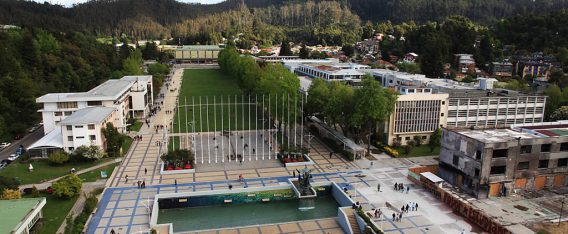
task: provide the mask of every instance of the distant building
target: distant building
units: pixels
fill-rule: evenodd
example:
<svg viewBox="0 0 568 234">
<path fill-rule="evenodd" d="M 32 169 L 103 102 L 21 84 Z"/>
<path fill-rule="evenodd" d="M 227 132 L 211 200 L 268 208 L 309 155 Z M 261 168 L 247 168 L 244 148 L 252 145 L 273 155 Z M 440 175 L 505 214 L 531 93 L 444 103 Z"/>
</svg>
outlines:
<svg viewBox="0 0 568 234">
<path fill-rule="evenodd" d="M 535 79 L 545 81 L 547 81 L 553 64 L 549 63 L 540 61 L 534 61 L 520 60 L 515 63 L 515 73 L 523 79 L 530 75 Z"/>
<path fill-rule="evenodd" d="M 418 54 L 414 53 L 410 52 L 412 53 L 408 53 L 404 55 L 403 62 L 415 63 L 418 57 Z"/>
<path fill-rule="evenodd" d="M 17 30 L 21 29 L 21 27 L 13 25 L 0 25 L 0 30 L 4 30 L 2 31 L 9 30 Z"/>
<path fill-rule="evenodd" d="M 484 198 L 492 196 L 505 196 L 517 189 L 536 190 L 547 188 L 563 187 L 568 185 L 568 121 L 514 125 L 509 129 L 477 130 L 463 130 L 455 131 L 444 129 L 443 133 L 439 175 L 446 181 L 459 188 L 479 198 Z"/>
<path fill-rule="evenodd" d="M 461 73 L 466 73 L 471 70 L 477 72 L 476 69 L 476 64 L 472 54 L 455 54 L 455 62 L 457 67 L 457 71 Z"/>
<path fill-rule="evenodd" d="M 261 61 L 271 63 L 280 63 L 288 61 L 299 60 L 301 60 L 302 59 L 298 56 L 259 56 L 255 58 L 259 61 Z"/>
<path fill-rule="evenodd" d="M 297 69 L 295 70 L 297 74 L 308 76 L 312 78 L 321 78 L 327 81 L 343 81 L 356 85 L 361 82 L 361 80 L 365 74 L 371 73 L 365 69 L 370 69 L 370 66 L 352 63 L 322 63 L 324 64 L 316 63 L 305 63 L 299 65 Z"/>
<path fill-rule="evenodd" d="M 215 45 L 185 45 L 183 46 L 178 46 L 175 50 L 174 57 L 177 63 L 211 63 L 217 61 L 219 52 L 223 49 L 221 46 Z"/>
<path fill-rule="evenodd" d="M 39 220 L 43 218 L 43 214 L 42 210 L 46 203 L 46 198 L 42 197 L 38 198 L 26 198 L 10 200 L 0 200 L 0 219 L 2 223 L 0 226 L 0 233 L 17 234 L 24 234 L 33 233 L 34 226 Z"/>
<path fill-rule="evenodd" d="M 361 41 L 356 43 L 356 48 L 363 54 L 375 54 L 379 52 L 380 52 L 380 44 L 381 40 L 380 37 L 376 36 L 375 37 Z"/>
<path fill-rule="evenodd" d="M 491 65 L 491 74 L 496 77 L 502 77 L 507 78 L 512 77 L 513 71 L 513 64 L 509 62 L 493 62 Z"/>
</svg>

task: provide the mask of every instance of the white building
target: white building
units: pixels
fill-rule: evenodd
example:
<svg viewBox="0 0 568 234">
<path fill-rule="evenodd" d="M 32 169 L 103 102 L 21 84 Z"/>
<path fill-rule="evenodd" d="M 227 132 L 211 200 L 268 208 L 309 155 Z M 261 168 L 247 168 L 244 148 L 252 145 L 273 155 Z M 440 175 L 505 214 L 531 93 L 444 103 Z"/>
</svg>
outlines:
<svg viewBox="0 0 568 234">
<path fill-rule="evenodd" d="M 394 89 L 400 93 L 395 110 L 385 128 L 385 132 L 388 138 L 388 145 L 397 142 L 404 145 L 416 135 L 426 141 L 437 127 L 446 127 L 450 129 L 481 128 L 489 128 L 506 127 L 513 124 L 538 123 L 543 121 L 546 96 L 531 95 L 508 90 L 493 90 L 493 83 L 497 80 L 488 78 L 479 78 L 477 83 L 464 83 L 446 79 L 431 79 L 419 74 L 411 74 L 381 69 L 373 70 L 373 76 L 385 87 Z"/>
<path fill-rule="evenodd" d="M 101 130 L 105 127 L 107 123 L 112 122 L 117 111 L 115 108 L 109 107 L 87 107 L 77 111 L 59 123 L 58 127 L 60 128 L 59 133 L 60 131 L 64 150 L 70 152 L 81 146 L 97 146 L 103 149 L 106 148 L 106 142 Z"/>
<path fill-rule="evenodd" d="M 371 68 L 366 65 L 351 63 L 307 63 L 303 64 L 300 64 L 295 70 L 297 74 L 308 76 L 312 78 L 321 78 L 327 81 L 346 81 L 355 84 L 360 82 L 364 75 L 370 73 L 370 71 L 366 70 Z"/>
<path fill-rule="evenodd" d="M 115 108 L 118 112 L 113 122 L 119 130 L 124 132 L 126 128 L 126 123 L 128 118 L 144 118 L 148 112 L 153 99 L 152 76 L 127 76 L 117 80 L 109 80 L 98 86 L 86 92 L 72 93 L 52 93 L 44 95 L 35 100 L 43 107 L 37 112 L 41 112 L 44 125 L 44 132 L 47 134 L 55 129 L 56 125 L 67 117 L 72 115 L 74 111 L 84 108 L 101 106 Z"/>
</svg>

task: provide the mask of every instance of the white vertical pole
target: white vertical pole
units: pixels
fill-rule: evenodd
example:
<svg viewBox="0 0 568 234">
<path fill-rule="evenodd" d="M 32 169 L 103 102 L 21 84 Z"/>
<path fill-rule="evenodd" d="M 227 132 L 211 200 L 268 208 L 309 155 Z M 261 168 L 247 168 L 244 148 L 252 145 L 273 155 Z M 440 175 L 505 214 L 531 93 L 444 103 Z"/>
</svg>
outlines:
<svg viewBox="0 0 568 234">
<path fill-rule="evenodd" d="M 178 120 L 178 135 L 180 140 L 178 148 L 179 147 L 181 150 L 181 122 L 180 109 L 180 104 L 179 95 L 177 99 L 176 97 L 177 113 L 173 116 L 177 116 Z"/>
<path fill-rule="evenodd" d="M 186 144 L 185 148 L 188 149 L 189 149 L 189 135 L 187 115 L 187 103 L 186 96 L 184 96 L 184 105 L 185 109 L 184 107 L 185 117 L 185 133 L 187 133 L 187 137 Z"/>
<path fill-rule="evenodd" d="M 217 132 L 216 125 L 216 96 L 214 96 L 214 127 L 213 136 L 215 140 L 214 139 L 214 144 L 215 146 L 219 145 L 217 143 L 216 130 Z M 216 146 L 214 150 L 215 152 L 215 163 L 219 162 L 218 161 L 218 150 Z"/>
<path fill-rule="evenodd" d="M 203 139 L 203 134 L 202 117 L 202 108 L 201 103 L 202 105 L 201 99 L 201 95 L 199 98 L 199 111 L 200 129 L 200 144 L 201 154 L 202 164 L 204 164 Z"/>
<path fill-rule="evenodd" d="M 192 143 L 192 148 L 195 151 L 196 151 L 197 147 L 195 140 L 195 130 L 196 126 L 195 115 L 196 110 L 195 105 L 195 99 L 193 95 L 192 100 L 192 130 L 193 134 L 192 137 L 193 145 Z M 195 152 L 194 152 L 194 155 L 197 156 L 197 152 Z M 197 161 L 196 159 L 195 161 Z"/>
<path fill-rule="evenodd" d="M 283 93 L 282 98 L 282 121 L 284 124 L 284 121 L 286 118 L 284 114 L 286 105 L 285 100 L 285 96 Z M 284 137 L 285 133 L 284 133 L 287 127 L 287 126 L 283 124 L 282 131 L 282 133 L 281 144 L 284 145 Z"/>
<path fill-rule="evenodd" d="M 208 100 L 208 96 L 206 96 L 206 114 L 207 132 L 211 131 L 210 130 L 209 124 L 208 107 L 209 107 Z M 211 148 L 210 141 L 210 137 L 208 136 L 206 136 L 207 140 L 208 154 L 208 163 L 211 163 L 211 159 L 210 146 Z"/>
<path fill-rule="evenodd" d="M 172 151 L 176 150 L 175 149 L 175 136 L 172 136 Z M 173 119 L 170 123 L 171 127 L 170 128 L 172 134 L 174 129 L 173 122 L 174 124 L 174 122 Z"/>
<path fill-rule="evenodd" d="M 303 134 L 304 128 L 304 94 L 302 94 L 301 103 L 302 103 L 301 110 L 301 139 L 300 137 L 301 144 L 300 142 L 301 148 L 303 148 L 303 144 L 304 132 Z"/>
<path fill-rule="evenodd" d="M 224 128 L 223 124 L 224 120 L 224 96 L 221 96 L 221 135 L 220 133 L 221 141 L 221 159 L 224 164 L 225 153 L 224 155 L 224 139 L 223 132 Z"/>
<path fill-rule="evenodd" d="M 276 118 L 278 118 L 278 94 L 276 94 L 275 97 L 276 98 L 275 103 L 275 124 L 276 122 Z M 276 148 L 278 148 L 273 144 L 278 144 L 277 134 L 276 134 L 276 138 L 275 138 L 273 142 L 272 142 L 274 150 L 274 155 L 276 159 L 277 156 L 277 152 Z M 277 133 L 278 133 L 278 128 L 280 125 L 280 120 L 279 118 L 278 123 L 276 126 L 276 133 Z M 270 138 L 272 141 L 272 134 Z"/>
<path fill-rule="evenodd" d="M 266 127 L 268 131 L 263 131 L 264 133 L 264 137 L 269 145 L 271 144 L 270 141 L 271 137 L 270 133 L 271 125 L 270 118 L 271 120 L 271 96 L 269 93 L 268 106 L 268 115 L 266 119 L 268 119 L 267 123 L 269 124 L 264 126 L 265 127 Z M 271 157 L 271 150 L 269 147 L 268 152 L 268 158 L 270 161 Z"/>
<path fill-rule="evenodd" d="M 245 151 L 244 146 L 245 142 L 244 135 L 245 126 L 244 113 L 244 95 L 242 95 L 241 98 L 241 109 L 242 125 L 241 127 L 243 132 L 242 133 L 243 138 L 242 145 L 243 143 L 242 152 L 242 159 L 244 162 Z"/>
<path fill-rule="evenodd" d="M 235 138 L 235 147 L 234 151 L 235 155 L 235 162 L 237 162 L 238 161 L 237 156 L 237 149 L 239 140 L 238 133 L 238 110 L 237 101 L 238 103 L 237 95 L 235 95 L 235 116 L 234 114 L 235 121 L 235 125 L 234 123 L 235 129 L 234 127 L 236 134 L 234 134 Z"/>
<path fill-rule="evenodd" d="M 263 97 L 262 104 L 262 119 L 263 119 L 261 131 L 264 137 L 265 122 L 266 124 L 265 113 L 265 97 L 263 94 L 262 99 Z M 265 145 L 261 140 L 262 148 L 262 160 L 266 159 L 265 158 Z"/>
<path fill-rule="evenodd" d="M 295 147 L 299 146 L 297 144 L 297 93 L 294 97 L 294 147 Z"/>
<path fill-rule="evenodd" d="M 253 160 L 252 159 L 251 148 L 252 147 L 251 142 L 251 120 L 250 116 L 251 108 L 251 96 L 249 93 L 248 108 L 248 139 L 249 145 L 248 149 L 249 157 L 249 161 Z"/>
<path fill-rule="evenodd" d="M 258 109 L 258 97 L 259 96 L 255 95 L 255 123 L 254 121 L 255 125 L 255 160 L 258 160 L 258 150 L 259 152 L 258 145 Z"/>
<path fill-rule="evenodd" d="M 231 113 L 230 109 L 231 105 L 230 100 L 231 102 L 231 96 L 228 96 L 228 121 L 229 119 L 228 124 L 229 125 L 228 127 L 229 137 L 228 135 L 229 150 L 229 154 L 227 155 L 231 155 L 231 147 L 230 149 L 231 143 L 230 144 L 231 136 Z M 230 156 L 228 159 L 229 163 L 231 160 Z"/>
</svg>

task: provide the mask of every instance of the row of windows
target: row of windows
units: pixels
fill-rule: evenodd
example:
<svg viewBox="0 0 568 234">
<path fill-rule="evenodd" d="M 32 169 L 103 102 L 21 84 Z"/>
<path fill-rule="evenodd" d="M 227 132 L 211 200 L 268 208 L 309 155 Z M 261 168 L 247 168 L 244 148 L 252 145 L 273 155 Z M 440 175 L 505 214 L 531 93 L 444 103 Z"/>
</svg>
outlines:
<svg viewBox="0 0 568 234">
<path fill-rule="evenodd" d="M 447 123 L 447 126 L 458 126 L 462 127 L 473 126 L 484 126 L 505 125 L 518 124 L 529 123 L 540 122 L 540 118 L 522 118 L 518 119 L 506 119 L 492 120 L 470 121 L 460 121 L 456 122 L 449 119 Z"/>
<path fill-rule="evenodd" d="M 89 135 L 89 140 L 93 140 L 92 141 L 96 140 L 96 136 L 94 135 Z M 72 142 L 74 139 L 75 138 L 72 136 L 68 136 L 67 139 L 68 141 Z M 77 139 L 83 139 L 86 137 L 82 136 L 79 136 L 75 137 Z"/>
<path fill-rule="evenodd" d="M 510 115 L 508 116 L 516 115 L 537 114 L 541 114 L 545 111 L 543 107 L 530 108 L 526 108 L 522 107 L 523 108 L 514 108 L 494 109 L 496 108 L 488 109 L 481 109 L 459 110 L 452 110 L 448 111 L 448 116 L 451 117 L 486 116 L 494 116 L 501 115 L 499 116 Z"/>
<path fill-rule="evenodd" d="M 89 130 L 94 130 L 95 128 L 95 124 L 88 124 L 87 126 Z M 66 128 L 69 131 L 71 131 L 73 126 L 71 125 L 67 125 Z M 82 125 L 75 125 L 75 128 L 84 128 L 84 126 Z"/>
<path fill-rule="evenodd" d="M 475 99 L 463 98 L 452 98 L 448 101 L 450 106 L 471 105 L 483 105 L 512 104 L 538 103 L 545 103 L 545 97 L 519 97 L 515 98 L 511 97 L 490 97 L 488 98 L 479 98 Z"/>
<path fill-rule="evenodd" d="M 552 146 L 552 144 L 542 144 L 540 145 L 522 145 L 520 149 L 520 154 L 528 154 L 532 153 L 533 146 L 534 146 L 541 149 L 538 152 L 544 153 L 551 152 Z M 494 151 L 493 149 L 493 154 L 492 158 L 498 158 L 507 157 L 508 153 L 508 149 L 495 149 Z M 559 151 L 562 152 L 568 152 L 568 142 L 560 143 L 560 147 Z"/>
<path fill-rule="evenodd" d="M 505 174 L 506 170 L 506 166 L 492 166 L 490 170 L 490 174 L 492 175 L 501 174 Z M 557 160 L 557 167 L 560 168 L 568 167 L 568 158 L 562 158 Z M 549 168 L 550 160 L 539 160 L 538 165 L 538 169 L 545 169 Z M 519 162 L 516 169 L 519 170 L 528 170 L 530 166 L 530 162 Z"/>
<path fill-rule="evenodd" d="M 73 111 L 67 111 L 61 112 L 62 111 L 58 112 L 54 112 L 54 116 L 58 117 L 61 116 L 69 116 L 73 114 Z"/>
<path fill-rule="evenodd" d="M 78 106 L 77 102 L 58 102 L 57 105 L 58 109 L 65 109 L 74 108 L 78 108 Z"/>
</svg>

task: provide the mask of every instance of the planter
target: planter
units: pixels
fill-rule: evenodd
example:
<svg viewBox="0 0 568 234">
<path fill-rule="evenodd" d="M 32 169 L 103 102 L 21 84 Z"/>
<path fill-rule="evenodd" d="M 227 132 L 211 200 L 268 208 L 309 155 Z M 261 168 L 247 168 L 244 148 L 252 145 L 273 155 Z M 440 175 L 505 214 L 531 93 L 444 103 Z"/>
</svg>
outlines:
<svg viewBox="0 0 568 234">
<path fill-rule="evenodd" d="M 281 155 L 283 154 L 278 154 L 278 158 L 285 166 L 286 167 L 293 167 L 302 166 L 313 165 L 314 163 L 311 159 L 307 154 L 300 155 L 286 156 Z"/>
<path fill-rule="evenodd" d="M 185 166 L 181 167 L 179 166 L 174 168 L 174 167 L 170 165 L 166 167 L 164 162 L 162 161 L 160 164 L 160 173 L 161 175 L 180 174 L 190 174 L 195 173 L 195 168 L 193 167 L 189 164 L 185 164 Z"/>
</svg>

